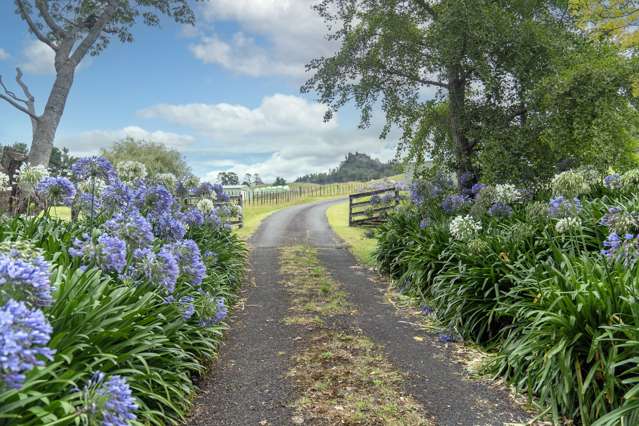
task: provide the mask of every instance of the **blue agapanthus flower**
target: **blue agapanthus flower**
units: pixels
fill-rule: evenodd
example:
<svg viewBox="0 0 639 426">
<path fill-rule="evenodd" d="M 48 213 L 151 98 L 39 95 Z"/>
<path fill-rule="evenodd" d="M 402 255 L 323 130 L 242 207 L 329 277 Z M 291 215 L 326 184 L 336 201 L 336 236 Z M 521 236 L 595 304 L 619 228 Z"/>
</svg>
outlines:
<svg viewBox="0 0 639 426">
<path fill-rule="evenodd" d="M 133 265 L 130 274 L 133 278 L 144 278 L 149 282 L 164 287 L 169 294 L 174 292 L 179 272 L 179 268 L 177 260 L 168 246 L 163 246 L 157 254 L 152 249 L 148 248 L 136 249 L 133 253 Z"/>
<path fill-rule="evenodd" d="M 218 298 L 216 301 L 216 312 L 214 316 L 207 318 L 201 319 L 199 323 L 200 327 L 208 327 L 219 323 L 225 319 L 228 314 L 228 309 L 225 303 L 224 298 Z"/>
<path fill-rule="evenodd" d="M 495 217 L 511 217 L 513 213 L 512 207 L 507 204 L 500 202 L 494 202 L 488 210 L 488 215 Z"/>
<path fill-rule="evenodd" d="M 620 175 L 615 173 L 616 174 L 609 175 L 604 178 L 603 183 L 606 188 L 614 190 L 615 189 L 619 189 L 623 186 L 622 184 L 621 177 Z"/>
<path fill-rule="evenodd" d="M 180 216 L 182 222 L 189 226 L 201 226 L 204 222 L 204 217 L 201 211 L 197 208 L 193 207 L 181 213 Z"/>
<path fill-rule="evenodd" d="M 144 213 L 151 213 L 149 212 L 159 213 L 170 210 L 175 201 L 173 195 L 162 185 L 145 186 L 141 185 L 136 192 L 134 201 L 137 208 Z"/>
<path fill-rule="evenodd" d="M 149 215 L 153 226 L 153 231 L 155 236 L 165 241 L 170 242 L 181 240 L 186 233 L 186 228 L 184 223 L 179 219 L 174 216 L 172 212 L 168 211 L 158 214 Z"/>
<path fill-rule="evenodd" d="M 194 296 L 185 296 L 179 299 L 179 304 L 182 311 L 182 316 L 185 321 L 189 320 L 195 313 Z"/>
<path fill-rule="evenodd" d="M 455 195 L 450 195 L 445 198 L 442 202 L 442 208 L 446 213 L 451 214 L 456 212 L 468 206 L 471 202 L 470 198 L 466 195 L 462 194 L 453 194 Z"/>
<path fill-rule="evenodd" d="M 548 212 L 549 216 L 557 218 L 576 216 L 580 212 L 582 207 L 579 199 L 575 198 L 571 200 L 562 196 L 558 196 L 551 199 L 549 205 Z"/>
<path fill-rule="evenodd" d="M 53 329 L 40 309 L 31 309 L 23 302 L 10 299 L 4 306 L 0 307 L 0 391 L 3 386 L 14 389 L 20 388 L 26 379 L 26 374 L 35 367 L 44 365 L 43 357 L 52 360 L 54 351 L 47 347 Z"/>
<path fill-rule="evenodd" d="M 209 197 L 215 193 L 215 190 L 214 185 L 209 182 L 202 182 L 198 187 L 193 190 L 193 195 L 199 197 Z"/>
<path fill-rule="evenodd" d="M 106 158 L 99 156 L 93 156 L 89 157 L 86 157 L 76 160 L 71 167 L 72 173 L 76 180 L 81 181 L 93 178 L 101 179 L 107 182 L 112 182 L 116 177 L 116 173 L 114 167 Z"/>
<path fill-rule="evenodd" d="M 94 264 L 101 269 L 108 272 L 122 273 L 127 263 L 127 247 L 124 241 L 116 237 L 104 234 L 98 237 L 96 243 L 88 234 L 84 234 L 82 239 L 74 239 L 73 247 L 69 248 L 69 254 L 74 257 L 80 257 L 86 262 Z"/>
<path fill-rule="evenodd" d="M 419 224 L 420 229 L 426 229 L 430 224 L 430 219 L 426 217 L 422 219 L 421 220 Z"/>
<path fill-rule="evenodd" d="M 187 280 L 191 285 L 196 286 L 201 284 L 206 274 L 206 268 L 202 260 L 200 251 L 198 245 L 192 240 L 182 240 L 169 245 L 171 251 L 177 259 L 180 271 L 180 276 Z"/>
<path fill-rule="evenodd" d="M 42 256 L 37 256 L 29 259 L 22 257 L 17 250 L 12 250 L 7 253 L 0 253 L 0 302 L 5 301 L 11 298 L 27 302 L 33 306 L 42 307 L 51 305 L 52 301 L 50 279 L 49 263 L 45 261 Z"/>
<path fill-rule="evenodd" d="M 70 180 L 64 177 L 53 177 L 47 176 L 39 182 L 35 189 L 38 195 L 46 200 L 49 205 L 54 205 L 60 203 L 69 206 L 71 205 L 76 194 L 76 188 Z"/>
<path fill-rule="evenodd" d="M 87 410 L 96 422 L 104 426 L 126 426 L 132 424 L 130 423 L 138 417 L 134 413 L 138 408 L 129 385 L 124 377 L 117 375 L 110 376 L 105 382 L 106 375 L 102 372 L 96 372 L 84 388 L 85 402 L 87 405 Z"/>
<path fill-rule="evenodd" d="M 230 201 L 230 196 L 224 192 L 224 187 L 220 184 L 213 184 L 213 189 L 216 195 L 216 200 L 222 202 L 226 202 Z"/>
<path fill-rule="evenodd" d="M 627 266 L 635 265 L 639 257 L 639 236 L 631 233 L 627 233 L 622 236 L 614 232 L 611 232 L 603 243 L 604 249 L 600 250 L 602 254 L 608 257 L 611 261 L 620 262 Z"/>
<path fill-rule="evenodd" d="M 481 183 L 475 183 L 471 188 L 471 193 L 474 195 L 476 195 L 484 189 L 486 188 L 486 185 Z"/>
<path fill-rule="evenodd" d="M 133 209 L 124 213 L 118 213 L 111 219 L 104 223 L 104 227 L 108 233 L 125 241 L 129 248 L 136 248 L 150 246 L 154 240 L 153 228 L 149 221 L 136 210 Z"/>
<path fill-rule="evenodd" d="M 76 206 L 80 212 L 87 216 L 91 217 L 95 217 L 99 215 L 102 207 L 101 200 L 99 195 L 86 192 L 82 192 L 76 200 Z"/>
<path fill-rule="evenodd" d="M 128 210 L 133 200 L 134 194 L 130 187 L 121 181 L 117 180 L 104 188 L 101 194 L 101 201 L 103 208 L 113 212 L 119 210 Z"/>
</svg>

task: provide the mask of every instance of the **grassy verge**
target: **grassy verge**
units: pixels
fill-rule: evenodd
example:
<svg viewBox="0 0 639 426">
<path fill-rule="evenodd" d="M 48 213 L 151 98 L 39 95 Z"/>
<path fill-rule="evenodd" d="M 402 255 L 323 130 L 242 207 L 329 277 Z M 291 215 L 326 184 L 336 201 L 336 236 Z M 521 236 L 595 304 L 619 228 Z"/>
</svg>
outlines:
<svg viewBox="0 0 639 426">
<path fill-rule="evenodd" d="M 327 216 L 329 224 L 334 231 L 348 246 L 351 251 L 362 264 L 369 266 L 373 266 L 374 262 L 372 255 L 376 247 L 376 240 L 366 236 L 366 229 L 348 226 L 348 202 L 332 205 L 327 211 Z"/>
<path fill-rule="evenodd" d="M 318 201 L 342 198 L 345 195 L 338 195 L 340 196 L 326 197 L 307 197 L 293 200 L 285 203 L 265 205 L 252 205 L 244 207 L 244 226 L 236 231 L 238 236 L 244 239 L 248 239 L 257 229 L 266 218 L 277 211 L 290 207 L 302 204 L 310 203 Z"/>
</svg>

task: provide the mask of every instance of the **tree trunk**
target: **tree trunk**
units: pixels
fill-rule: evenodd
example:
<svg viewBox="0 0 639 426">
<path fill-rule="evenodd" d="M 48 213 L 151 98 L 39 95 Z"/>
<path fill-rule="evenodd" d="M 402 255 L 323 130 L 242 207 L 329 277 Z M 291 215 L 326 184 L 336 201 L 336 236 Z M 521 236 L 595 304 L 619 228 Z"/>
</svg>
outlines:
<svg viewBox="0 0 639 426">
<path fill-rule="evenodd" d="M 61 67 L 57 70 L 55 82 L 54 83 L 42 115 L 37 120 L 33 120 L 34 129 L 32 142 L 28 160 L 31 165 L 41 165 L 48 166 L 58 125 L 59 125 L 74 78 L 75 67 L 69 63 Z"/>
<path fill-rule="evenodd" d="M 461 66 L 453 65 L 448 69 L 448 115 L 450 132 L 456 155 L 457 176 L 459 188 L 463 190 L 466 187 L 473 184 L 474 179 L 465 179 L 464 176 L 468 174 L 474 174 L 472 162 L 473 146 L 466 136 L 465 113 L 465 100 L 467 83 L 461 72 Z"/>
</svg>

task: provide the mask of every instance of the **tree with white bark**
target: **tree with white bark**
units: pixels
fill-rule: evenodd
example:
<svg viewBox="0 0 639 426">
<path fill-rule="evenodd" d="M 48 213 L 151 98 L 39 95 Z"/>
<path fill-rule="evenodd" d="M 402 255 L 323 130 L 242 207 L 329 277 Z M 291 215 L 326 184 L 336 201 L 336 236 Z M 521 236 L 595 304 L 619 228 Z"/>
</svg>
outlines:
<svg viewBox="0 0 639 426">
<path fill-rule="evenodd" d="M 17 14 L 24 20 L 30 33 L 55 52 L 55 78 L 45 105 L 41 113 L 37 113 L 35 98 L 23 78 L 23 73 L 20 68 L 16 68 L 16 82 L 23 94 L 18 94 L 7 86 L 0 75 L 0 98 L 29 117 L 32 125 L 32 140 L 28 161 L 35 165 L 48 165 L 57 129 L 64 111 L 78 65 L 88 55 L 97 56 L 107 47 L 112 38 L 116 37 L 122 42 L 133 42 L 133 35 L 130 30 L 139 20 L 150 26 L 159 26 L 161 14 L 167 16 L 179 23 L 194 24 L 195 16 L 188 0 L 14 0 Z"/>
</svg>

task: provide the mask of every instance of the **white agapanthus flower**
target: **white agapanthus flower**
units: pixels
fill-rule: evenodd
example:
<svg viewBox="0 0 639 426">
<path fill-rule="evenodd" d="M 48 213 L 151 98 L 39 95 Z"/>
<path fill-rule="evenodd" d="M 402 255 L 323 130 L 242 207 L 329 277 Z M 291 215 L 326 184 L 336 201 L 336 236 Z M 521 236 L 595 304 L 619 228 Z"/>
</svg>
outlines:
<svg viewBox="0 0 639 426">
<path fill-rule="evenodd" d="M 627 171 L 621 175 L 621 185 L 624 189 L 629 190 L 633 190 L 639 188 L 639 169 L 635 168 Z"/>
<path fill-rule="evenodd" d="M 481 224 L 469 215 L 465 216 L 457 216 L 450 222 L 449 228 L 451 235 L 454 239 L 462 241 L 467 241 L 473 238 L 482 228 Z"/>
<path fill-rule="evenodd" d="M 132 182 L 138 180 L 144 179 L 147 175 L 147 171 L 146 166 L 142 163 L 137 161 L 131 160 L 126 160 L 118 163 L 116 168 L 120 179 L 125 182 Z"/>
<path fill-rule="evenodd" d="M 555 228 L 558 233 L 566 233 L 580 230 L 582 226 L 581 220 L 577 217 L 567 217 L 559 220 L 556 224 Z"/>
<path fill-rule="evenodd" d="M 591 188 L 588 180 L 584 174 L 577 171 L 569 170 L 556 175 L 554 177 L 551 182 L 551 187 L 554 195 L 561 195 L 571 199 L 590 192 Z"/>
<path fill-rule="evenodd" d="M 208 214 L 214 211 L 215 209 L 215 205 L 213 201 L 209 199 L 202 199 L 197 202 L 197 208 L 204 214 Z"/>
<path fill-rule="evenodd" d="M 42 165 L 32 166 L 27 163 L 23 163 L 19 170 L 16 173 L 16 179 L 21 190 L 31 192 L 35 191 L 35 186 L 45 177 L 49 176 L 49 172 L 46 167 Z"/>
<path fill-rule="evenodd" d="M 108 185 L 103 179 L 99 178 L 94 179 L 90 179 L 81 181 L 76 185 L 78 190 L 81 192 L 90 194 L 93 193 L 96 195 L 100 195 L 104 189 Z"/>
<path fill-rule="evenodd" d="M 10 183 L 10 176 L 2 172 L 0 172 L 0 191 L 7 191 L 11 190 Z"/>
<path fill-rule="evenodd" d="M 177 179 L 175 175 L 171 173 L 161 173 L 156 175 L 154 179 L 157 183 L 162 185 L 171 190 L 175 189 L 177 183 Z"/>
<path fill-rule="evenodd" d="M 521 192 L 512 184 L 497 184 L 494 189 L 494 202 L 497 202 L 505 204 L 511 204 L 521 200 L 522 196 Z"/>
</svg>

